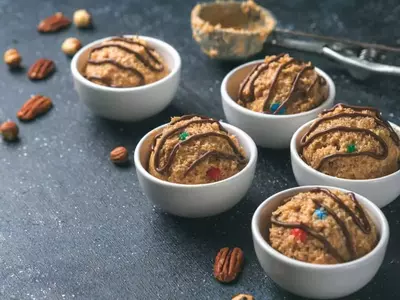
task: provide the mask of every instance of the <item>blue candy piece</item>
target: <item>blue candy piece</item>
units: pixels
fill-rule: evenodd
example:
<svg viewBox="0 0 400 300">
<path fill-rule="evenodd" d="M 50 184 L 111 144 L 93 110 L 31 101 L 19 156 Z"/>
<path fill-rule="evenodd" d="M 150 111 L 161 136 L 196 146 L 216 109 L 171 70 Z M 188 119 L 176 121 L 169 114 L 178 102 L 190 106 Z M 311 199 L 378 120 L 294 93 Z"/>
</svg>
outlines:
<svg viewBox="0 0 400 300">
<path fill-rule="evenodd" d="M 282 103 L 273 103 L 272 105 L 271 103 L 270 109 L 273 114 L 277 109 L 278 109 L 281 104 Z M 286 109 L 287 108 L 283 107 L 279 110 L 278 114 L 285 114 L 286 110 Z"/>
<path fill-rule="evenodd" d="M 318 219 L 322 220 L 326 218 L 327 217 L 327 213 L 325 209 L 322 207 L 319 208 L 315 210 L 315 215 L 316 215 Z"/>
</svg>

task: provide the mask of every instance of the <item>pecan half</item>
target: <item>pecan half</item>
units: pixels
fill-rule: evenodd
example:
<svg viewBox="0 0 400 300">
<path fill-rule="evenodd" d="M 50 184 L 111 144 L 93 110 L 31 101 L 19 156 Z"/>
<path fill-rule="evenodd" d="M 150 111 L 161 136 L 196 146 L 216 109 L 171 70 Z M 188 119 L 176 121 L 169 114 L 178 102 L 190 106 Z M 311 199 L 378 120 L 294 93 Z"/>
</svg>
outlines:
<svg viewBox="0 0 400 300">
<path fill-rule="evenodd" d="M 35 119 L 36 117 L 49 111 L 52 106 L 52 102 L 50 98 L 40 95 L 35 95 L 30 98 L 30 99 L 26 101 L 19 111 L 18 110 L 17 116 L 20 120 L 25 121 L 29 121 Z"/>
<path fill-rule="evenodd" d="M 67 18 L 60 12 L 57 12 L 57 13 L 53 15 L 46 18 L 39 23 L 37 28 L 39 32 L 47 33 L 48 32 L 55 32 L 67 27 L 71 24 L 71 21 Z"/>
<path fill-rule="evenodd" d="M 111 151 L 110 156 L 110 160 L 115 164 L 123 164 L 127 163 L 128 159 L 128 155 L 129 155 L 127 150 L 125 147 L 119 146 L 121 147 L 117 147 Z"/>
<path fill-rule="evenodd" d="M 236 279 L 238 275 L 242 269 L 244 258 L 243 251 L 239 248 L 236 247 L 232 249 L 225 247 L 220 250 L 217 255 L 215 260 L 214 269 L 214 276 L 217 280 L 221 282 L 228 283 Z"/>
<path fill-rule="evenodd" d="M 254 297 L 250 295 L 246 294 L 239 294 L 235 296 L 231 299 L 234 300 L 254 300 Z"/>
<path fill-rule="evenodd" d="M 28 73 L 28 77 L 32 80 L 40 80 L 44 79 L 50 75 L 54 70 L 55 69 L 55 65 L 53 61 L 48 59 L 42 58 L 40 58 L 29 68 Z"/>
</svg>

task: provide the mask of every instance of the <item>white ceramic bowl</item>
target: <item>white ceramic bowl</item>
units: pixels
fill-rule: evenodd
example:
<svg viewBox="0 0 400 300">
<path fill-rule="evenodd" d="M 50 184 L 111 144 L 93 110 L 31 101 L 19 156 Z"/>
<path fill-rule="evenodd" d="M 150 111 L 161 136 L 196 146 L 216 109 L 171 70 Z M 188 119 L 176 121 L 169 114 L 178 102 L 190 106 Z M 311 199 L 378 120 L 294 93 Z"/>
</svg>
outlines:
<svg viewBox="0 0 400 300">
<path fill-rule="evenodd" d="M 325 174 L 314 169 L 303 161 L 299 154 L 299 149 L 300 141 L 302 137 L 314 121 L 314 120 L 305 124 L 297 130 L 293 136 L 290 149 L 291 153 L 291 161 L 293 172 L 297 182 L 300 186 L 313 184 L 334 186 L 350 190 L 360 194 L 366 197 L 371 201 L 375 203 L 378 207 L 382 207 L 388 204 L 397 198 L 400 194 L 400 169 L 396 172 L 386 176 L 374 179 L 360 180 L 345 179 L 339 178 Z M 390 122 L 391 125 L 400 136 L 400 127 Z"/>
<path fill-rule="evenodd" d="M 264 61 L 262 60 L 257 60 L 242 65 L 234 69 L 226 75 L 221 85 L 221 94 L 224 113 L 228 122 L 242 129 L 251 136 L 258 146 L 269 148 L 288 148 L 290 144 L 290 140 L 293 134 L 300 126 L 309 121 L 316 118 L 319 113 L 323 110 L 332 107 L 334 100 L 336 91 L 335 86 L 332 80 L 326 73 L 319 69 L 315 68 L 318 73 L 326 80 L 329 88 L 329 97 L 318 107 L 306 112 L 290 115 L 274 115 L 255 112 L 241 106 L 235 102 L 238 92 L 240 84 L 255 65 Z"/>
<path fill-rule="evenodd" d="M 270 225 L 270 217 L 273 211 L 281 204 L 284 199 L 301 192 L 309 190 L 318 186 L 305 186 L 290 189 L 283 191 L 272 196 L 263 202 L 257 209 L 252 220 L 252 232 L 255 251 L 258 259 L 261 265 L 270 278 L 281 287 L 293 293 L 307 298 L 326 299 L 330 299 L 342 297 L 355 292 L 367 284 L 374 276 L 381 265 L 384 258 L 389 238 L 389 227 L 386 219 L 384 215 L 376 205 L 364 197 L 356 194 L 356 198 L 368 213 L 375 224 L 380 235 L 380 239 L 376 247 L 368 254 L 354 261 L 333 265 L 320 265 L 302 262 L 285 256 L 271 247 L 265 239 L 268 235 L 268 229 Z M 326 188 L 340 190 L 345 192 L 349 191 L 331 187 L 324 187 Z"/>
<path fill-rule="evenodd" d="M 172 100 L 176 93 L 179 84 L 181 67 L 181 59 L 179 53 L 170 45 L 160 40 L 150 37 L 138 36 L 144 40 L 160 54 L 171 72 L 167 76 L 156 82 L 143 86 L 128 88 L 118 88 L 108 87 L 96 84 L 86 79 L 81 73 L 87 61 L 90 50 L 103 41 L 113 37 L 109 37 L 95 41 L 82 48 L 73 58 L 71 62 L 71 70 L 74 81 L 74 86 L 80 98 L 94 114 L 107 118 L 122 121 L 139 121 L 154 115 L 163 110 Z"/>
<path fill-rule="evenodd" d="M 150 147 L 155 135 L 161 131 L 167 124 L 161 126 L 151 131 L 142 138 L 135 149 L 134 160 L 138 177 L 140 184 L 146 195 L 153 203 L 169 213 L 180 216 L 193 218 L 211 216 L 221 213 L 229 209 L 238 203 L 245 195 L 252 183 L 255 171 L 257 158 L 257 149 L 253 140 L 243 131 L 231 125 L 221 122 L 222 126 L 230 133 L 234 135 L 238 138 L 240 144 L 244 149 L 248 162 L 244 169 L 230 178 L 209 184 L 189 185 L 172 183 L 158 179 L 147 172 L 146 168 L 150 151 Z"/>
</svg>

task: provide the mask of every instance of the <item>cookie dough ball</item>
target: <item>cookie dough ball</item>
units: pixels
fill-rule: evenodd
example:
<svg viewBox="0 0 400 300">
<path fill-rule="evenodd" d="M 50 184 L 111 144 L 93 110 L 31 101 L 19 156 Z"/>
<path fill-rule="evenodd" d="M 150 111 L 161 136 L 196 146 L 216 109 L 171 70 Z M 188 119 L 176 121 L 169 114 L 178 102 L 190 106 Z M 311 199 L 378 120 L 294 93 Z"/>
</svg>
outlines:
<svg viewBox="0 0 400 300">
<path fill-rule="evenodd" d="M 189 116 L 176 117 L 172 118 L 171 122 L 155 138 L 149 160 L 149 173 L 162 180 L 176 183 L 187 184 L 199 184 L 210 183 L 228 178 L 239 172 L 247 163 L 244 152 L 236 137 L 228 133 L 217 120 L 201 116 L 187 115 Z"/>
<path fill-rule="evenodd" d="M 312 64 L 296 60 L 286 54 L 266 56 L 263 63 L 259 64 L 252 70 L 241 84 L 237 102 L 241 105 L 253 111 L 271 114 L 294 114 L 311 110 L 318 106 L 328 98 L 328 87 L 325 79 L 318 74 Z"/>
<path fill-rule="evenodd" d="M 163 78 L 169 74 L 168 66 L 164 62 L 161 56 L 153 49 L 147 45 L 147 42 L 137 37 L 130 38 L 122 37 L 116 37 L 105 41 L 92 49 L 89 55 L 89 59 L 84 72 L 84 76 L 89 80 L 95 83 L 111 87 L 137 87 L 155 82 Z"/>
<path fill-rule="evenodd" d="M 380 113 L 375 109 L 367 107 L 361 107 L 338 104 L 333 109 L 323 112 L 302 138 L 300 152 L 305 162 L 315 169 L 332 176 L 349 179 L 370 179 L 385 176 L 399 170 L 400 149 L 399 146 L 399 137 L 387 121 L 383 120 Z"/>
<path fill-rule="evenodd" d="M 286 256 L 305 262 L 319 264 L 334 264 L 346 262 L 362 257 L 374 249 L 378 241 L 377 229 L 367 213 L 358 202 L 353 193 L 344 193 L 339 191 L 317 188 L 307 192 L 303 192 L 285 200 L 283 204 L 274 211 L 271 218 L 271 227 L 269 231 L 269 239 L 272 247 Z"/>
</svg>

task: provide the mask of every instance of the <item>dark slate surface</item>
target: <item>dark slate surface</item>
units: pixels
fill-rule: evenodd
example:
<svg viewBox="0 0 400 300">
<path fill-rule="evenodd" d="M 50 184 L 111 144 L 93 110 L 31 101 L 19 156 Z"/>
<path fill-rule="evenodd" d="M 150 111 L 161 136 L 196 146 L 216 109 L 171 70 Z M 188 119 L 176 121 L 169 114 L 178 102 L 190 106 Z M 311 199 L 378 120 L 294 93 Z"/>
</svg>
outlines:
<svg viewBox="0 0 400 300">
<path fill-rule="evenodd" d="M 31 94 L 42 93 L 54 99 L 55 107 L 50 113 L 34 122 L 21 125 L 21 142 L 16 144 L 0 143 L 0 299 L 229 299 L 234 293 L 249 292 L 259 299 L 298 299 L 279 288 L 264 274 L 256 259 L 251 240 L 250 223 L 252 214 L 261 201 L 274 193 L 296 185 L 290 168 L 288 151 L 275 151 L 260 149 L 256 179 L 246 198 L 229 212 L 216 217 L 199 220 L 190 220 L 169 216 L 151 205 L 139 188 L 134 167 L 117 168 L 108 161 L 108 153 L 115 145 L 126 144 L 132 155 L 136 144 L 143 134 L 168 120 L 170 116 L 188 113 L 208 114 L 213 117 L 223 118 L 219 90 L 222 77 L 238 63 L 217 63 L 203 56 L 191 38 L 189 15 L 194 1 L 91 0 L 49 1 L 0 0 L 0 50 L 14 45 L 21 51 L 25 67 L 41 56 L 56 60 L 57 71 L 48 81 L 31 83 L 23 72 L 10 73 L 4 65 L 0 66 L 0 120 L 14 118 L 16 111 Z M 68 58 L 59 49 L 65 37 L 76 36 L 85 44 L 102 37 L 124 33 L 137 33 L 163 39 L 175 46 L 182 56 L 183 64 L 181 87 L 171 106 L 157 116 L 138 124 L 126 124 L 99 119 L 91 114 L 80 102 L 72 87 Z M 395 45 L 400 43 L 400 6 L 397 0 L 375 1 L 338 0 L 334 1 L 271 0 L 264 1 L 277 17 L 282 27 Z M 309 59 L 332 75 L 337 85 L 337 99 L 354 104 L 377 105 L 392 122 L 400 123 L 399 78 L 376 77 L 365 82 L 357 82 L 325 59 L 307 54 L 293 53 L 296 57 Z M 383 209 L 391 228 L 391 238 L 386 258 L 378 274 L 369 285 L 348 299 L 399 299 L 400 243 L 400 200 Z M 246 257 L 246 266 L 240 280 L 234 285 L 222 286 L 212 278 L 212 263 L 217 250 L 227 244 L 243 247 Z M 58 34 L 39 35 L 35 28 L 40 19 L 60 10 L 70 17 L 74 10 L 82 7 L 91 10 L 96 25 L 94 30 L 79 31 L 73 27 Z M 280 53 L 282 49 L 267 49 L 266 53 Z"/>
</svg>

